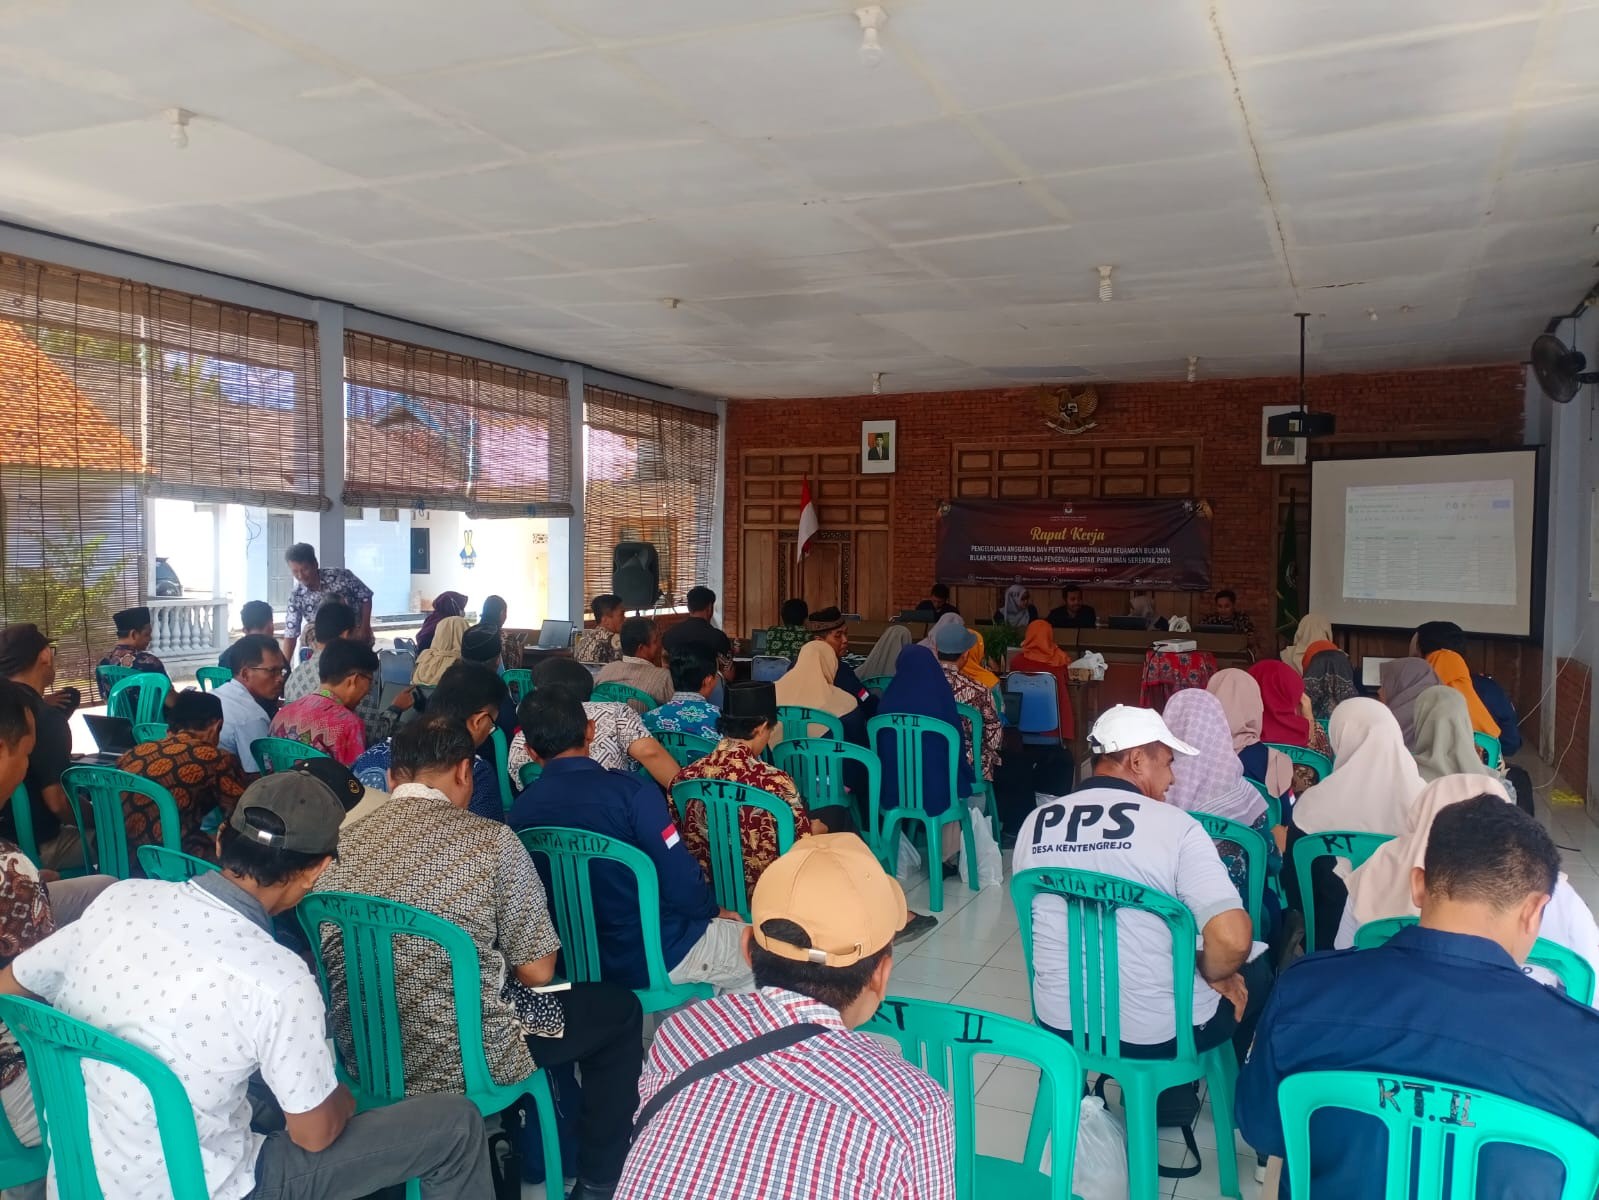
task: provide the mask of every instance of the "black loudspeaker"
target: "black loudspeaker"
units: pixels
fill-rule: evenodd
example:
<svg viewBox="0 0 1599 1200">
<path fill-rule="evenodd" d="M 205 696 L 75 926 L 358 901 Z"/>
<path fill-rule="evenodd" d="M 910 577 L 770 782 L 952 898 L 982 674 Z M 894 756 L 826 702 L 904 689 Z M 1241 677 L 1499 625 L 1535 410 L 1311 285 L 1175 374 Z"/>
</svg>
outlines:
<svg viewBox="0 0 1599 1200">
<path fill-rule="evenodd" d="M 624 609 L 631 610 L 654 608 L 660 593 L 658 554 L 653 544 L 648 542 L 622 542 L 613 549 L 612 592 L 621 598 Z"/>
</svg>

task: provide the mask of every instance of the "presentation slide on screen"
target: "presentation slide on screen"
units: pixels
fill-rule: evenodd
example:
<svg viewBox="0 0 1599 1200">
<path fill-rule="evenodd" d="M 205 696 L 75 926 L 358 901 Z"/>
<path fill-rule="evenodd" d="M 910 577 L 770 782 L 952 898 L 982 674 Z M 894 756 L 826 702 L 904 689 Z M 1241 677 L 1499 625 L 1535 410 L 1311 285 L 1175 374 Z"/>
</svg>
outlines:
<svg viewBox="0 0 1599 1200">
<path fill-rule="evenodd" d="M 1311 543 L 1311 610 L 1326 614 L 1335 624 L 1406 628 L 1428 620 L 1453 620 L 1470 632 L 1524 636 L 1532 630 L 1532 581 L 1537 479 L 1535 451 L 1525 451 L 1396 459 L 1324 461 L 1313 464 Z"/>
</svg>

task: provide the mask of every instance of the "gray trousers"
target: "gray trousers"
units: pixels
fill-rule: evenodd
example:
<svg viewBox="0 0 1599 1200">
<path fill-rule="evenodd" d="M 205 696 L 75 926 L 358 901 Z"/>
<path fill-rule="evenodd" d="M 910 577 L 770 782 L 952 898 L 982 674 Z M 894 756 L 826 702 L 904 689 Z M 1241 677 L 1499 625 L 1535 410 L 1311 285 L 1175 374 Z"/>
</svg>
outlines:
<svg viewBox="0 0 1599 1200">
<path fill-rule="evenodd" d="M 269 1133 L 256 1161 L 256 1185 L 250 1200 L 349 1200 L 419 1177 L 422 1196 L 442 1200 L 492 1200 L 494 1190 L 483 1121 L 475 1106 L 462 1096 L 431 1095 L 416 1097 L 354 1116 L 332 1146 L 316 1154 L 297 1147 L 284 1132 Z"/>
</svg>

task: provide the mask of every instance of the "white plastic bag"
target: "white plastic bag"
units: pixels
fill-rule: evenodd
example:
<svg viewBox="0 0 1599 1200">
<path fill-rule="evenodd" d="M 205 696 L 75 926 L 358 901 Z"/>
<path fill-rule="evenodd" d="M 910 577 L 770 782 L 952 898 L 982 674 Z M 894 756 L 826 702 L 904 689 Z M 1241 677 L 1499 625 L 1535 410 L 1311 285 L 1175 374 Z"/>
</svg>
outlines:
<svg viewBox="0 0 1599 1200">
<path fill-rule="evenodd" d="M 1076 660 L 1069 664 L 1069 668 L 1078 668 L 1091 670 L 1093 680 L 1103 680 L 1107 669 L 1107 662 L 1103 655 L 1094 651 L 1088 651 Z"/>
<path fill-rule="evenodd" d="M 923 863 L 922 856 L 905 834 L 901 831 L 898 835 L 898 855 L 896 875 L 902 882 L 915 875 Z"/>
<path fill-rule="evenodd" d="M 980 810 L 973 809 L 971 818 L 977 855 L 978 887 L 982 888 L 1002 886 L 1003 878 L 1003 869 L 1000 851 L 991 831 L 988 819 Z M 962 837 L 959 854 L 959 868 L 961 880 L 969 886 L 971 881 L 965 839 Z"/>
<path fill-rule="evenodd" d="M 1126 1138 L 1122 1123 L 1106 1106 L 1104 1100 L 1088 1094 L 1082 1100 L 1073 1173 L 1072 1191 L 1079 1200 L 1127 1200 L 1129 1193 Z"/>
</svg>

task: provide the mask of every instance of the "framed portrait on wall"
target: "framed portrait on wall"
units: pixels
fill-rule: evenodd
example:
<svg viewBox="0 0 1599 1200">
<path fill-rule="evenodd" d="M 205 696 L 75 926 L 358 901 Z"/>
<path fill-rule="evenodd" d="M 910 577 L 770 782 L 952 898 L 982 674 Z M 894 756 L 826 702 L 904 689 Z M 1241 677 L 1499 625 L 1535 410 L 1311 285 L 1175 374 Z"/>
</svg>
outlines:
<svg viewBox="0 0 1599 1200">
<path fill-rule="evenodd" d="M 1280 414 L 1298 411 L 1297 405 L 1263 407 L 1261 419 L 1261 466 L 1300 466 L 1305 464 L 1307 441 L 1303 438 L 1271 437 L 1267 431 L 1267 424 L 1271 418 Z"/>
<path fill-rule="evenodd" d="M 862 422 L 861 450 L 862 456 L 862 473 L 893 473 L 896 469 L 896 461 L 898 445 L 895 421 Z"/>
</svg>

